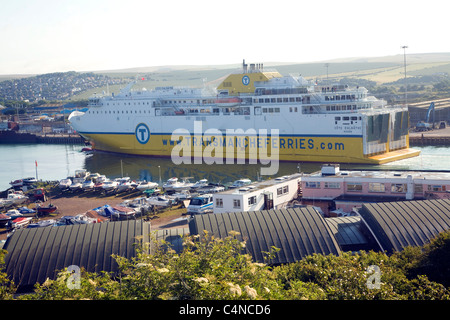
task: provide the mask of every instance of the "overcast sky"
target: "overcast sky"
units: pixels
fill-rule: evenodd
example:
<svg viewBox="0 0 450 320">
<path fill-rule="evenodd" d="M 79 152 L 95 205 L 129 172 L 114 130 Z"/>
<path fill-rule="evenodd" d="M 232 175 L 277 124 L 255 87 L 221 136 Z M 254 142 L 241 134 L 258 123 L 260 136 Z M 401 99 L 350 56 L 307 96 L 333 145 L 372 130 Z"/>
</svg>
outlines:
<svg viewBox="0 0 450 320">
<path fill-rule="evenodd" d="M 192 65 L 241 63 L 243 58 L 249 63 L 276 61 L 281 62 L 303 62 L 324 61 L 335 58 L 385 56 L 403 54 L 402 45 L 408 45 L 407 53 L 450 52 L 448 9 L 443 0 L 416 1 L 382 0 L 367 1 L 355 0 L 221 0 L 145 0 L 0 0 L 0 74 L 29 74 L 63 71 L 85 71 L 168 65 Z"/>
</svg>

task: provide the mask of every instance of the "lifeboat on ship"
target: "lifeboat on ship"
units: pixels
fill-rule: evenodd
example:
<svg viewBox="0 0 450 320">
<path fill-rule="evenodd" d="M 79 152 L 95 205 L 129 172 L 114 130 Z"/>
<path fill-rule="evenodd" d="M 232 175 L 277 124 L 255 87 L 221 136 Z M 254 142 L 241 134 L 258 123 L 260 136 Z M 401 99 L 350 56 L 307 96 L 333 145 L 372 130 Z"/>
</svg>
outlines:
<svg viewBox="0 0 450 320">
<path fill-rule="evenodd" d="M 241 100 L 239 97 L 223 97 L 215 99 L 215 103 L 218 104 L 216 105 L 228 107 L 237 105 L 238 104 L 242 101 Z"/>
</svg>

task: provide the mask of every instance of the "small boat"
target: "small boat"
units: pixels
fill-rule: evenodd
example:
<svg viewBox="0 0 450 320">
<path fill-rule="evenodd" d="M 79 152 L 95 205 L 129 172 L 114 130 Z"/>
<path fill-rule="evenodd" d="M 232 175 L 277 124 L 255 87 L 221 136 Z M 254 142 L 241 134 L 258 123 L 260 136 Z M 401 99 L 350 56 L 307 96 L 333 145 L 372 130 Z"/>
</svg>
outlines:
<svg viewBox="0 0 450 320">
<path fill-rule="evenodd" d="M 202 179 L 198 181 L 193 184 L 192 189 L 196 189 L 204 187 L 208 185 L 207 179 Z"/>
<path fill-rule="evenodd" d="M 94 189 L 98 190 L 103 188 L 104 183 L 109 180 L 105 175 L 101 175 L 95 179 Z"/>
<path fill-rule="evenodd" d="M 191 198 L 192 196 L 189 190 L 180 190 L 180 191 L 170 195 L 170 198 L 175 200 L 176 201 L 186 200 Z"/>
<path fill-rule="evenodd" d="M 121 206 L 115 206 L 113 207 L 109 206 L 104 209 L 107 216 L 109 216 L 119 218 L 128 218 L 135 215 L 136 212 L 135 209 L 129 207 Z"/>
<path fill-rule="evenodd" d="M 176 191 L 183 190 L 187 190 L 191 189 L 194 184 L 195 183 L 191 183 L 189 179 L 191 179 L 191 177 L 186 177 L 182 178 L 183 181 L 173 186 L 172 189 Z"/>
<path fill-rule="evenodd" d="M 145 190 L 152 189 L 156 188 L 158 185 L 158 183 L 152 182 L 142 181 L 141 183 L 140 181 L 136 187 L 136 189 L 143 191 Z"/>
<path fill-rule="evenodd" d="M 11 209 L 6 212 L 7 217 L 8 216 L 12 219 L 19 218 L 17 217 L 22 217 L 23 215 L 19 210 L 15 209 Z"/>
<path fill-rule="evenodd" d="M 170 205 L 172 202 L 172 200 L 164 196 L 157 196 L 155 197 L 147 198 L 147 203 L 154 206 L 161 206 L 165 207 Z"/>
<path fill-rule="evenodd" d="M 25 207 L 22 207 L 18 209 L 17 210 L 22 214 L 32 214 L 36 213 L 36 211 L 30 208 L 23 206 Z"/>
<path fill-rule="evenodd" d="M 62 190 L 68 189 L 71 185 L 72 184 L 72 180 L 69 178 L 64 179 L 60 180 L 59 184 L 59 188 Z"/>
<path fill-rule="evenodd" d="M 22 193 L 24 192 L 18 191 L 14 191 L 7 194 L 6 203 L 8 203 L 8 202 L 13 205 L 18 205 L 23 203 L 27 201 L 28 199 L 29 198 Z"/>
<path fill-rule="evenodd" d="M 228 188 L 237 188 L 245 186 L 251 184 L 251 180 L 249 179 L 240 179 L 235 181 L 234 181 L 232 185 Z"/>
<path fill-rule="evenodd" d="M 202 194 L 207 193 L 214 193 L 221 192 L 225 190 L 225 187 L 221 185 L 211 183 L 201 188 L 197 189 L 197 192 Z"/>
<path fill-rule="evenodd" d="M 118 184 L 117 188 L 118 192 L 123 192 L 132 189 L 132 183 L 130 177 L 124 177 L 122 178 L 116 179 L 118 182 Z"/>
<path fill-rule="evenodd" d="M 168 179 L 166 183 L 163 184 L 163 188 L 167 190 L 172 190 L 176 187 L 180 187 L 184 184 L 182 182 L 178 181 L 178 178 L 174 177 L 169 179 Z"/>
<path fill-rule="evenodd" d="M 58 221 L 54 219 L 47 219 L 49 220 L 44 220 L 36 222 L 37 223 L 32 223 L 28 224 L 27 228 L 32 228 L 45 227 L 54 226 L 56 225 Z"/>
<path fill-rule="evenodd" d="M 54 204 L 50 204 L 47 206 L 42 206 L 38 204 L 37 204 L 35 209 L 38 215 L 44 215 L 52 213 L 56 211 L 57 210 L 57 206 L 53 205 Z"/>
<path fill-rule="evenodd" d="M 32 177 L 27 177 L 29 178 L 24 178 L 11 181 L 10 184 L 13 187 L 22 187 L 26 185 L 31 185 L 37 182 L 36 178 Z"/>
<path fill-rule="evenodd" d="M 88 217 L 86 214 L 77 214 L 79 215 L 71 216 L 64 216 L 60 218 L 56 225 L 60 226 L 67 225 L 74 225 L 83 224 L 96 223 L 98 219 Z"/>
<path fill-rule="evenodd" d="M 89 173 L 86 169 L 80 169 L 75 171 L 75 176 L 73 177 L 78 178 L 82 178 L 80 179 L 84 180 L 90 175 L 90 171 Z"/>
<path fill-rule="evenodd" d="M 0 214 L 0 226 L 5 226 L 11 219 L 11 217 L 5 214 Z"/>
<path fill-rule="evenodd" d="M 69 189 L 72 191 L 74 191 L 81 190 L 82 188 L 82 182 L 77 181 L 73 180 L 75 181 L 70 185 Z"/>
<path fill-rule="evenodd" d="M 95 185 L 93 181 L 91 180 L 85 180 L 82 184 L 82 189 L 85 190 L 91 190 L 93 189 Z"/>
<path fill-rule="evenodd" d="M 17 229 L 25 226 L 29 224 L 32 219 L 31 217 L 19 217 L 15 219 L 10 221 L 8 224 L 10 229 Z"/>
<path fill-rule="evenodd" d="M 190 214 L 199 214 L 208 213 L 213 211 L 213 195 L 211 194 L 205 194 L 200 196 L 192 198 L 187 208 L 187 213 Z"/>
<path fill-rule="evenodd" d="M 36 178 L 34 177 L 30 177 L 26 178 L 21 179 L 23 180 L 23 184 L 26 185 L 31 185 L 37 182 Z"/>
<path fill-rule="evenodd" d="M 10 182 L 10 185 L 13 187 L 22 187 L 24 184 L 22 179 L 16 179 L 18 180 L 14 180 Z"/>
<path fill-rule="evenodd" d="M 117 182 L 119 181 L 112 180 L 108 180 L 110 181 L 105 181 L 102 186 L 103 190 L 108 191 L 112 191 L 116 189 L 119 183 Z"/>
</svg>

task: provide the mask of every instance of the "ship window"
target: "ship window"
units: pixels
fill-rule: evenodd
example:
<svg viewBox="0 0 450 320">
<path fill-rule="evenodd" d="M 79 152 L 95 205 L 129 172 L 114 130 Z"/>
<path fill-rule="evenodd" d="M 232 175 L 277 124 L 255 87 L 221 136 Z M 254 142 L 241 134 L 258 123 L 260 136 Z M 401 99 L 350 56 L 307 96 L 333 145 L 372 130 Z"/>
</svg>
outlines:
<svg viewBox="0 0 450 320">
<path fill-rule="evenodd" d="M 343 117 L 343 120 L 346 121 L 350 120 L 349 117 Z"/>
<path fill-rule="evenodd" d="M 289 107 L 289 111 L 292 112 L 293 112 L 293 108 L 291 107 Z"/>
<path fill-rule="evenodd" d="M 241 207 L 240 203 L 240 199 L 233 199 L 233 208 L 239 208 Z"/>
<path fill-rule="evenodd" d="M 276 101 L 276 99 L 275 98 L 271 98 L 271 103 L 275 103 Z"/>
<path fill-rule="evenodd" d="M 340 121 L 341 119 L 341 117 L 335 117 L 336 122 L 337 121 Z"/>
<path fill-rule="evenodd" d="M 296 106 L 294 109 L 295 112 L 298 112 L 298 108 Z"/>
<path fill-rule="evenodd" d="M 263 108 L 263 113 L 267 113 L 267 108 Z"/>
<path fill-rule="evenodd" d="M 216 207 L 223 208 L 223 199 L 221 198 L 216 198 Z"/>
<path fill-rule="evenodd" d="M 357 117 L 351 117 L 351 120 L 357 120 Z"/>
<path fill-rule="evenodd" d="M 280 112 L 280 108 L 275 108 L 275 112 L 278 113 Z"/>
<path fill-rule="evenodd" d="M 295 102 L 295 98 L 291 97 L 290 99 L 289 97 L 289 102 Z"/>
<path fill-rule="evenodd" d="M 251 196 L 253 197 L 249 197 L 248 200 L 248 205 L 251 205 L 256 204 L 256 196 Z"/>
<path fill-rule="evenodd" d="M 277 98 L 277 102 L 280 103 L 282 102 L 282 98 Z"/>
<path fill-rule="evenodd" d="M 269 113 L 273 113 L 274 111 L 274 109 L 273 108 L 269 108 Z"/>
<path fill-rule="evenodd" d="M 329 111 L 330 111 L 330 106 L 326 106 L 326 110 Z"/>
<path fill-rule="evenodd" d="M 296 97 L 295 100 L 297 102 L 301 102 L 301 100 L 302 102 L 301 97 Z"/>
</svg>

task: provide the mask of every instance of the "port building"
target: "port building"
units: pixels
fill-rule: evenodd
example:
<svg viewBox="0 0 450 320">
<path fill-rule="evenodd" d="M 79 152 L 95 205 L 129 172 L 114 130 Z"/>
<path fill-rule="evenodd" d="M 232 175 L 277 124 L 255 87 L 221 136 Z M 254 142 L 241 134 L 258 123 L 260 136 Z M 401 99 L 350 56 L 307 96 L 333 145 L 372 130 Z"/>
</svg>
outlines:
<svg viewBox="0 0 450 320">
<path fill-rule="evenodd" d="M 299 172 L 294 174 L 280 177 L 274 179 L 270 179 L 254 183 L 237 188 L 230 189 L 213 195 L 213 212 L 218 213 L 252 211 L 275 209 L 279 209 L 284 207 L 292 200 L 298 197 L 300 191 L 301 175 Z"/>
</svg>

